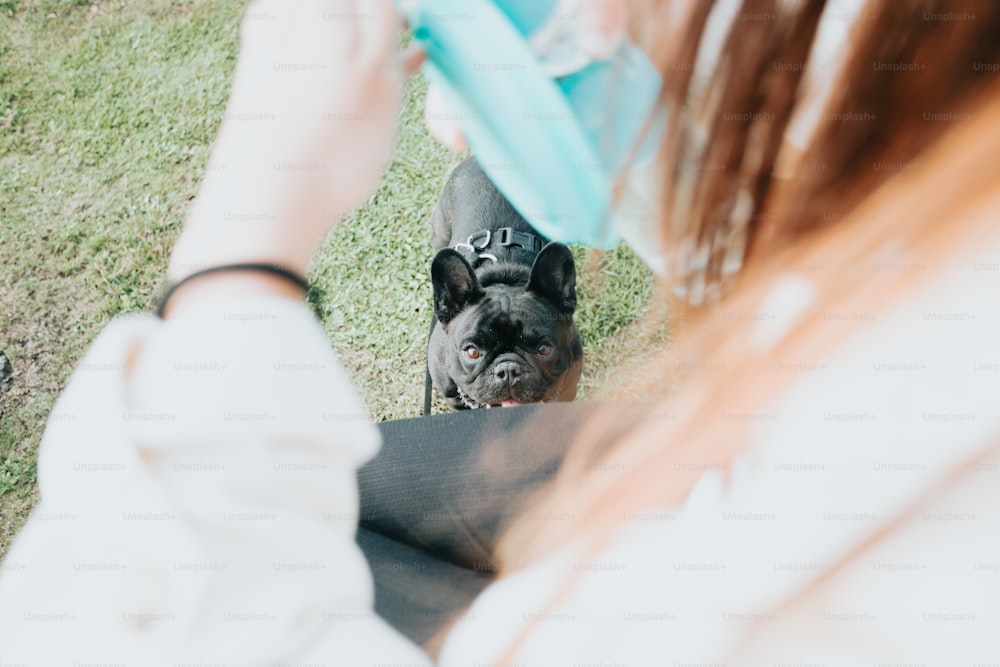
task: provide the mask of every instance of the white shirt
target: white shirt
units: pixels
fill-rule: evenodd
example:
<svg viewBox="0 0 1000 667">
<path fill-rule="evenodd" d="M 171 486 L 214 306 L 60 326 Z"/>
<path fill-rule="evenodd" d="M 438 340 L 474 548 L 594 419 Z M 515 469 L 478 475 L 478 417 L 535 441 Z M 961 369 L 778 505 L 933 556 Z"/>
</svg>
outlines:
<svg viewBox="0 0 1000 667">
<path fill-rule="evenodd" d="M 378 435 L 315 319 L 305 306 L 284 298 L 235 299 L 223 308 L 203 308 L 164 323 L 150 318 L 119 318 L 102 333 L 77 368 L 52 412 L 39 452 L 40 501 L 6 557 L 0 579 L 0 663 L 7 665 L 188 665 L 369 664 L 376 658 L 403 664 L 427 664 L 427 657 L 372 613 L 373 587 L 366 561 L 353 541 L 359 512 L 355 470 L 378 450 Z M 142 356 L 130 379 L 125 371 L 133 350 Z"/>
<path fill-rule="evenodd" d="M 1000 620 L 1000 460 L 995 448 L 1000 430 L 1000 327 L 998 250 L 994 242 L 892 312 L 876 313 L 865 335 L 815 367 L 788 368 L 803 378 L 754 429 L 752 443 L 729 487 L 709 472 L 684 506 L 638 514 L 599 560 L 583 560 L 574 546 L 487 589 L 448 636 L 441 665 L 493 664 L 524 623 L 536 623 L 518 663 L 530 665 L 986 664 L 997 659 L 996 623 Z M 250 664 L 422 665 L 429 659 L 372 614 L 372 575 L 353 540 L 358 509 L 354 470 L 377 451 L 377 434 L 308 308 L 287 300 L 260 297 L 200 309 L 168 322 L 122 317 L 105 330 L 80 364 L 50 417 L 39 457 L 41 501 L 15 542 L 0 575 L 0 663 L 23 665 L 124 664 Z M 578 588 L 554 610 L 545 606 L 567 572 L 584 572 Z M 783 298 L 770 304 L 777 319 L 792 317 L 803 298 Z M 140 358 L 130 378 L 125 371 L 131 353 Z"/>
</svg>

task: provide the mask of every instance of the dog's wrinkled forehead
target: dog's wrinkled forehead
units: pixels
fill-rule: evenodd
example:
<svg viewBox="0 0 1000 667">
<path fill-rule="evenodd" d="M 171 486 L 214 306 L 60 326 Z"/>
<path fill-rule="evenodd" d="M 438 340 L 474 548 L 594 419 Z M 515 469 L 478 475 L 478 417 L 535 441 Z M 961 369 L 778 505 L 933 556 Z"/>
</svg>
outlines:
<svg viewBox="0 0 1000 667">
<path fill-rule="evenodd" d="M 531 295 L 523 292 L 498 292 L 487 295 L 470 314 L 469 330 L 474 332 L 479 342 L 492 345 L 518 342 L 554 336 L 559 324 L 559 314 Z"/>
</svg>

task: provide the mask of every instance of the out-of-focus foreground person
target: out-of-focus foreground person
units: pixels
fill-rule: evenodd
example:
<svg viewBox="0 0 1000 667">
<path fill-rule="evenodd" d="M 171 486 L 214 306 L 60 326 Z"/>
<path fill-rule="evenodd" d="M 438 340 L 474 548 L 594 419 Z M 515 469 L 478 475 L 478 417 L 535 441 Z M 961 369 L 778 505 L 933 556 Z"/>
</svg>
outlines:
<svg viewBox="0 0 1000 667">
<path fill-rule="evenodd" d="M 647 355 L 626 394 L 661 399 L 638 410 L 602 409 L 586 424 L 552 483 L 507 534 L 500 551 L 507 569 L 446 632 L 438 657 L 440 665 L 970 664 L 995 662 L 1000 568 L 999 356 L 1000 194 L 996 156 L 1000 154 L 1000 6 L 987 0 L 856 3 L 849 17 L 834 0 L 681 0 L 632 6 L 634 27 L 666 77 L 663 102 L 670 119 L 647 235 L 662 245 L 670 282 L 691 311 L 669 348 Z M 54 421 L 46 432 L 39 465 L 42 501 L 8 556 L 0 583 L 0 651 L 13 663 L 429 664 L 430 658 L 372 614 L 372 578 L 351 538 L 358 513 L 354 471 L 378 446 L 372 426 L 350 417 L 362 409 L 318 325 L 287 280 L 234 270 L 191 282 L 174 295 L 165 321 L 119 321 L 102 333 L 55 408 L 82 414 L 72 428 Z M 212 160 L 242 166 L 207 180 L 171 264 L 173 281 L 201 268 L 236 262 L 275 262 L 301 272 L 333 217 L 360 203 L 373 182 L 356 161 L 385 159 L 398 97 L 393 21 L 385 2 L 364 5 L 378 20 L 310 22 L 318 11 L 349 17 L 360 2 L 274 2 L 255 4 L 279 18 L 246 29 L 230 110 L 268 110 L 289 119 L 254 135 L 224 126 Z M 245 202 L 274 211 L 275 225 L 240 238 L 219 213 Z M 818 71 L 809 54 L 839 22 L 845 25 L 835 74 Z M 263 76 L 291 57 L 327 65 L 312 77 Z M 302 178 L 267 179 L 273 162 L 331 164 Z M 367 117 L 371 133 L 317 119 Z M 114 466 L 115 476 L 97 477 L 73 461 Z"/>
</svg>

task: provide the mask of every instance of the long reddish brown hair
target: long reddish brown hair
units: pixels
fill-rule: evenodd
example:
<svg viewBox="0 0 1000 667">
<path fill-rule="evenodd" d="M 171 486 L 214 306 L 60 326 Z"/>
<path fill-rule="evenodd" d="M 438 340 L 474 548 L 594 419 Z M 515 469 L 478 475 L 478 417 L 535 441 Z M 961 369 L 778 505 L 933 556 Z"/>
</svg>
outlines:
<svg viewBox="0 0 1000 667">
<path fill-rule="evenodd" d="M 629 394 L 661 399 L 683 368 L 682 388 L 667 399 L 629 414 L 635 425 L 626 437 L 609 442 L 601 437 L 607 423 L 623 419 L 612 406 L 597 414 L 571 449 L 559 474 L 530 507 L 533 515 L 573 516 L 562 522 L 514 522 L 501 544 L 498 556 L 507 571 L 521 568 L 573 540 L 595 555 L 613 539 L 629 514 L 683 500 L 703 469 L 726 469 L 746 440 L 745 421 L 732 416 L 760 414 L 792 386 L 797 374 L 782 371 L 788 364 L 818 362 L 865 329 L 863 322 L 826 318 L 829 313 L 885 312 L 893 303 L 919 290 L 983 238 L 1000 234 L 987 210 L 1000 211 L 1000 181 L 996 167 L 1000 149 L 1000 88 L 993 74 L 975 64 L 1000 63 L 1000 4 L 989 0 L 887 0 L 869 3 L 852 38 L 835 90 L 803 159 L 826 168 L 797 173 L 785 183 L 773 179 L 773 166 L 799 93 L 799 73 L 769 67 L 776 58 L 804 62 L 825 2 L 784 3 L 777 0 L 744 0 L 739 11 L 780 17 L 766 30 L 754 22 L 734 22 L 708 89 L 724 101 L 706 106 L 689 100 L 690 68 L 714 0 L 693 0 L 680 43 L 654 52 L 665 74 L 665 103 L 677 119 L 661 153 L 668 172 L 663 209 L 686 220 L 663 220 L 669 234 L 711 235 L 729 222 L 727 211 L 738 188 L 753 189 L 746 263 L 733 289 L 717 303 L 684 315 L 692 319 L 669 348 L 645 360 L 642 378 L 628 384 Z M 770 293 L 786 278 L 808 286 L 812 298 L 778 339 L 765 344 L 750 335 Z M 724 168 L 700 172 L 687 210 L 678 212 L 676 205 L 694 121 L 711 129 L 707 152 Z M 510 662 L 533 627 L 526 627 L 501 661 Z M 580 573 L 569 573 L 552 607 L 575 585 Z M 913 71 L 874 67 L 878 62 L 926 65 Z M 915 267 L 908 271 L 883 271 L 876 260 Z M 976 16 L 970 21 L 932 20 L 948 14 Z M 868 123 L 846 120 L 861 112 L 875 117 Z M 753 120 L 726 123 L 723 111 Z M 876 164 L 905 164 L 910 168 L 882 170 Z M 786 17 L 780 7 L 798 7 Z"/>
</svg>

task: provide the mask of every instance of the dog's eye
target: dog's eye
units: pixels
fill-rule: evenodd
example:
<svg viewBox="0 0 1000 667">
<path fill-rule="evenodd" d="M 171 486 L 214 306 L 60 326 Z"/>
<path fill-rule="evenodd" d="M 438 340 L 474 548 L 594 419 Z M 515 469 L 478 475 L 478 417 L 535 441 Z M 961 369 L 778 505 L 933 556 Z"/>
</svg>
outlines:
<svg viewBox="0 0 1000 667">
<path fill-rule="evenodd" d="M 546 342 L 542 342 L 544 343 L 539 344 L 537 350 L 537 354 L 544 357 L 550 355 L 553 349 L 552 345 Z"/>
<path fill-rule="evenodd" d="M 481 353 L 479 349 L 473 345 L 468 345 L 464 350 L 465 354 L 469 360 L 475 360 L 480 359 Z"/>
</svg>

